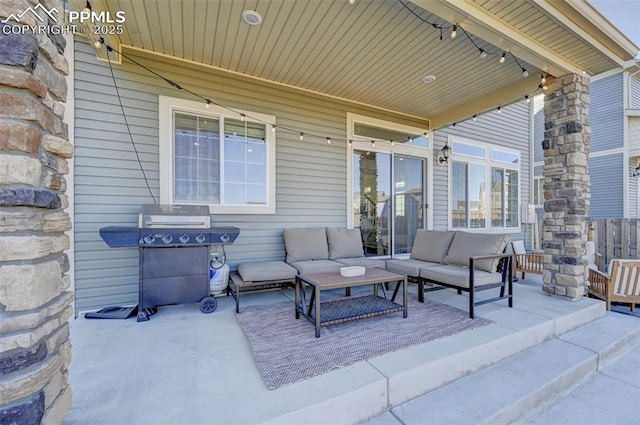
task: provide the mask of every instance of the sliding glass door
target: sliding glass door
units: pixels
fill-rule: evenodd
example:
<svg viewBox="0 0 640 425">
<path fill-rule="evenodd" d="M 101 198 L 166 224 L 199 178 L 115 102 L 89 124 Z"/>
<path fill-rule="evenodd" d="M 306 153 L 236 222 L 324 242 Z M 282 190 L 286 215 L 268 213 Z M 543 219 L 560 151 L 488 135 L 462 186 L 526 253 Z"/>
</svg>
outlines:
<svg viewBox="0 0 640 425">
<path fill-rule="evenodd" d="M 360 228 L 366 256 L 378 256 L 410 253 L 417 229 L 425 228 L 425 159 L 407 155 L 361 149 L 353 149 L 353 225 Z"/>
</svg>

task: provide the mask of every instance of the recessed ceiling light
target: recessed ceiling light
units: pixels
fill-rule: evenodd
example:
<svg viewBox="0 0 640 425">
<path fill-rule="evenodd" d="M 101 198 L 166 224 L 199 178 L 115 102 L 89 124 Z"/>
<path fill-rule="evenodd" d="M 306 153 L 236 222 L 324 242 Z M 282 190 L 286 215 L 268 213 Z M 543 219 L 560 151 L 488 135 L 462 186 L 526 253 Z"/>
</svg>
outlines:
<svg viewBox="0 0 640 425">
<path fill-rule="evenodd" d="M 422 78 L 422 83 L 427 84 L 429 84 L 433 82 L 436 78 L 436 76 L 432 75 L 428 75 Z"/>
<path fill-rule="evenodd" d="M 257 12 L 253 10 L 246 10 L 242 12 L 242 19 L 248 24 L 253 26 L 258 25 L 262 22 L 262 18 L 260 14 Z"/>
</svg>

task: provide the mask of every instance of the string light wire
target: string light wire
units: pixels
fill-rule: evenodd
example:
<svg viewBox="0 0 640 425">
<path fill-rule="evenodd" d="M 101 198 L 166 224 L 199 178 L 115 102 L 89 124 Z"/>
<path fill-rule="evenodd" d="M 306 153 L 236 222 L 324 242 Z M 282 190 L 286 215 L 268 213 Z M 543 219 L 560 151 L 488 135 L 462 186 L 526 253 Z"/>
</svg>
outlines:
<svg viewBox="0 0 640 425">
<path fill-rule="evenodd" d="M 275 124 L 246 114 L 240 111 L 217 102 L 194 91 L 164 76 L 126 54 L 104 43 L 107 50 L 107 57 L 111 68 L 109 53 L 114 52 L 164 81 L 172 87 L 184 91 L 205 102 L 207 109 L 212 104 L 238 115 L 241 121 L 248 119 L 254 122 L 258 122 L 272 127 L 272 131 L 275 131 L 276 126 Z M 306 133 L 296 129 L 278 125 L 278 130 L 299 135 L 299 139 L 303 142 L 304 136 L 309 135 L 319 139 L 327 140 L 340 140 L 352 144 L 353 140 L 340 139 L 336 139 L 321 135 L 310 133 Z M 522 100 L 526 100 L 541 90 L 546 90 L 547 86 L 542 84 L 538 84 L 535 90 L 516 100 L 512 103 Z M 484 110 L 476 113 L 471 116 L 457 120 L 458 123 L 471 118 L 477 119 L 478 115 L 495 110 L 500 111 L 502 107 L 507 105 L 501 105 L 496 108 Z M 441 30 L 447 28 L 425 20 L 404 4 L 402 0 L 397 0 L 402 4 L 416 16 L 421 20 L 436 28 Z M 456 26 L 461 30 L 480 52 L 487 53 L 484 49 L 480 48 L 464 29 L 460 25 Z M 453 123 L 440 125 L 439 128 L 443 128 L 452 125 Z M 509 53 L 520 67 L 521 66 L 514 55 Z M 371 140 L 372 145 L 375 146 L 375 141 Z M 435 127 L 430 131 L 436 131 Z M 392 139 L 389 143 L 395 143 Z M 545 73 L 548 80 L 549 75 Z M 506 51 L 501 54 L 506 55 Z M 526 71 L 522 66 L 522 71 Z M 115 76 L 114 81 L 115 86 Z"/>
</svg>

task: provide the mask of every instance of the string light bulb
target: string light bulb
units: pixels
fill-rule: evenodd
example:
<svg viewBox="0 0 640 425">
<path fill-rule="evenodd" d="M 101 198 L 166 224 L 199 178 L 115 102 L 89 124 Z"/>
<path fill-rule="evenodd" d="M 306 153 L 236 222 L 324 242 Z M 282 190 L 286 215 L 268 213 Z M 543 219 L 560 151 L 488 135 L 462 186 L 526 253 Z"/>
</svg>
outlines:
<svg viewBox="0 0 640 425">
<path fill-rule="evenodd" d="M 530 99 L 529 95 L 525 95 L 525 99 L 526 103 L 530 103 Z"/>
<path fill-rule="evenodd" d="M 350 139 L 349 141 L 348 139 L 348 144 L 351 146 L 353 142 L 354 141 Z"/>
<path fill-rule="evenodd" d="M 375 147 L 375 141 L 373 140 L 371 140 L 371 145 Z"/>
<path fill-rule="evenodd" d="M 207 99 L 206 100 L 206 108 L 208 109 L 210 108 L 211 100 Z"/>
<path fill-rule="evenodd" d="M 92 8 L 90 3 L 91 2 L 87 1 L 85 6 L 82 11 L 86 13 L 90 13 L 92 12 Z"/>
<path fill-rule="evenodd" d="M 545 74 L 542 74 L 541 77 L 541 81 L 540 79 L 541 84 L 545 84 L 547 82 L 547 78 Z"/>
<path fill-rule="evenodd" d="M 501 107 L 499 106 L 498 106 L 497 111 L 499 113 L 503 112 L 501 111 Z"/>
<path fill-rule="evenodd" d="M 525 78 L 529 76 L 529 72 L 524 68 L 520 68 L 522 69 L 522 74 L 523 78 Z"/>
<path fill-rule="evenodd" d="M 455 39 L 457 36 L 457 25 L 453 25 L 452 30 L 450 36 L 451 39 Z"/>
<path fill-rule="evenodd" d="M 503 52 L 503 53 L 500 58 L 499 61 L 500 65 L 501 64 L 505 63 L 506 59 L 506 52 Z"/>
<path fill-rule="evenodd" d="M 94 43 L 93 44 L 96 49 L 100 49 L 104 43 L 104 38 L 102 37 L 101 36 L 98 40 L 94 41 Z"/>
<path fill-rule="evenodd" d="M 357 0 L 348 0 L 348 2 L 350 5 L 354 5 L 356 1 Z"/>
<path fill-rule="evenodd" d="M 272 124 L 271 130 L 274 134 L 276 130 L 276 128 L 277 126 L 274 124 Z"/>
<path fill-rule="evenodd" d="M 245 114 L 240 114 L 240 121 L 243 122 L 245 121 Z"/>
<path fill-rule="evenodd" d="M 484 50 L 480 48 L 479 50 L 480 52 L 480 57 L 481 59 L 485 59 L 487 56 L 487 52 Z"/>
<path fill-rule="evenodd" d="M 473 115 L 472 119 L 474 120 L 472 121 L 477 121 L 477 115 Z"/>
<path fill-rule="evenodd" d="M 326 140 L 327 144 L 331 144 L 331 142 L 332 142 L 330 137 L 326 137 Z"/>
<path fill-rule="evenodd" d="M 304 133 L 302 132 L 299 133 L 299 138 L 301 141 L 304 140 Z"/>
</svg>

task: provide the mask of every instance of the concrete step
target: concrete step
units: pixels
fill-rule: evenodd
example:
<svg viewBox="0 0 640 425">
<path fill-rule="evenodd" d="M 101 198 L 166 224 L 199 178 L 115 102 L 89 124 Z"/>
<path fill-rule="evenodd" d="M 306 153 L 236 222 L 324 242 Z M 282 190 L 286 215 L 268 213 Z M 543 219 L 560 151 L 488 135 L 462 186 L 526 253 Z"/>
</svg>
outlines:
<svg viewBox="0 0 640 425">
<path fill-rule="evenodd" d="M 640 345 L 640 322 L 637 318 L 613 313 L 609 313 L 604 317 L 550 339 L 407 402 L 394 407 L 390 411 L 368 421 L 367 425 L 416 424 L 507 424 L 521 421 L 526 416 L 555 401 L 560 396 L 603 369 L 610 362 L 634 347 Z"/>
<path fill-rule="evenodd" d="M 527 425 L 565 425 L 569 424 L 592 425 L 612 424 L 621 425 L 636 425 L 640 417 L 640 375 L 640 345 L 637 345 L 605 366 L 598 372 L 569 392 L 525 419 L 523 423 Z"/>
</svg>

